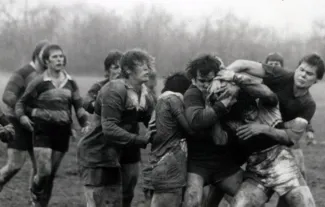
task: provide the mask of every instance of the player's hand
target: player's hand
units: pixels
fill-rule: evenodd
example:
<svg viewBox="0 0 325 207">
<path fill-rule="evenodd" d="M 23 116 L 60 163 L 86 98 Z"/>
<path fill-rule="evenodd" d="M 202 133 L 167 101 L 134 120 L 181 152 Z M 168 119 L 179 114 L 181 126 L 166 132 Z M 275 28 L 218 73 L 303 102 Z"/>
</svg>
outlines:
<svg viewBox="0 0 325 207">
<path fill-rule="evenodd" d="M 89 124 L 88 124 L 81 129 L 81 133 L 84 134 L 88 133 L 88 132 L 90 128 Z"/>
<path fill-rule="evenodd" d="M 135 139 L 135 144 L 141 148 L 145 149 L 147 145 L 150 141 L 151 137 L 150 139 L 150 133 L 147 132 L 144 136 L 138 135 Z"/>
<path fill-rule="evenodd" d="M 236 131 L 237 131 L 236 134 L 240 139 L 245 140 L 257 135 L 261 134 L 266 130 L 267 130 L 269 126 L 260 124 L 249 124 L 245 125 L 238 127 Z"/>
<path fill-rule="evenodd" d="M 5 143 L 7 143 L 13 140 L 14 140 L 15 132 L 12 124 L 9 124 L 5 126 L 1 126 L 0 124 L 0 140 Z"/>
<path fill-rule="evenodd" d="M 30 120 L 28 116 L 24 115 L 25 116 L 21 116 L 20 119 L 20 123 L 27 129 L 32 132 L 34 131 L 34 126 L 33 128 L 34 123 Z"/>
<path fill-rule="evenodd" d="M 316 139 L 315 141 L 314 133 L 310 131 L 306 132 L 306 141 L 307 143 L 305 144 L 310 145 L 316 145 L 317 143 Z"/>
</svg>

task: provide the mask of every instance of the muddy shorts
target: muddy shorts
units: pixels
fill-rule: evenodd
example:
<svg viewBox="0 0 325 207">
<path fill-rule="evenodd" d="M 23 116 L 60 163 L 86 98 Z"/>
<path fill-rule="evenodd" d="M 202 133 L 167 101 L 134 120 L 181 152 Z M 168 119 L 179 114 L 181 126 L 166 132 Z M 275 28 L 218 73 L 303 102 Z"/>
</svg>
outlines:
<svg viewBox="0 0 325 207">
<path fill-rule="evenodd" d="M 267 188 L 271 189 L 276 192 L 281 196 L 285 194 L 294 188 L 301 186 L 305 186 L 306 183 L 292 154 L 289 149 L 283 146 L 275 146 L 271 148 L 261 152 L 255 153 L 250 156 L 247 163 L 246 174 L 246 178 L 250 178 L 254 180 L 258 183 Z"/>
<path fill-rule="evenodd" d="M 19 150 L 23 151 L 32 150 L 33 148 L 32 133 L 26 129 L 22 126 L 17 118 L 13 117 L 8 117 L 10 122 L 13 126 L 15 131 L 15 134 L 14 139 L 8 142 L 8 148 L 16 149 Z"/>
<path fill-rule="evenodd" d="M 294 157 L 299 168 L 305 179 L 306 179 L 306 172 L 304 160 L 304 157 L 302 149 L 299 148 L 295 149 L 291 149 L 290 147 L 290 150 Z"/>
<path fill-rule="evenodd" d="M 179 144 L 160 158 L 151 163 L 153 167 L 151 177 L 151 183 L 153 188 L 155 192 L 160 193 L 171 193 L 180 189 L 178 188 L 182 188 L 186 186 L 187 164 L 187 153 Z"/>
</svg>

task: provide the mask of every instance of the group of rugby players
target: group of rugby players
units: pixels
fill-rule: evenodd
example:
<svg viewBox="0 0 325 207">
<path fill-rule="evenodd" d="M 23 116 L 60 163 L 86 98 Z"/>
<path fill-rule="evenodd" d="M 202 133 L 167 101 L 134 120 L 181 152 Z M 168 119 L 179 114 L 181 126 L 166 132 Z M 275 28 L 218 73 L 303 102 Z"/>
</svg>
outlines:
<svg viewBox="0 0 325 207">
<path fill-rule="evenodd" d="M 291 72 L 284 69 L 282 56 L 276 53 L 269 54 L 264 64 L 247 60 L 238 60 L 227 66 L 223 64 L 222 59 L 213 54 L 201 54 L 191 60 L 184 71 L 174 73 L 167 77 L 160 95 L 156 95 L 156 71 L 153 57 L 143 50 L 133 49 L 125 52 L 111 51 L 105 59 L 105 79 L 93 85 L 83 100 L 80 95 L 78 85 L 66 70 L 67 59 L 62 48 L 58 45 L 43 41 L 36 46 L 32 56 L 32 61 L 13 73 L 4 91 L 3 100 L 7 107 L 6 115 L 0 114 L 0 139 L 8 145 L 8 162 L 0 171 L 0 189 L 21 169 L 28 153 L 33 164 L 30 182 L 32 206 L 48 206 L 51 195 L 55 176 L 63 157 L 68 150 L 72 123 L 72 105 L 83 133 L 77 148 L 78 169 L 88 207 L 121 206 L 126 207 L 131 205 L 140 172 L 143 178 L 144 206 L 218 206 L 222 199 L 226 198 L 230 206 L 264 206 L 274 193 L 279 196 L 278 206 L 306 207 L 315 206 L 314 200 L 306 181 L 302 150 L 299 146 L 299 140 L 305 135 L 313 142 L 313 130 L 310 122 L 316 110 L 316 105 L 308 89 L 324 76 L 324 62 L 318 54 L 310 54 L 303 57 L 298 64 L 297 69 Z M 152 144 L 147 165 L 140 169 L 141 154 L 140 149 L 146 148 L 148 144 Z M 147 127 L 147 133 L 139 133 L 141 121 Z"/>
</svg>

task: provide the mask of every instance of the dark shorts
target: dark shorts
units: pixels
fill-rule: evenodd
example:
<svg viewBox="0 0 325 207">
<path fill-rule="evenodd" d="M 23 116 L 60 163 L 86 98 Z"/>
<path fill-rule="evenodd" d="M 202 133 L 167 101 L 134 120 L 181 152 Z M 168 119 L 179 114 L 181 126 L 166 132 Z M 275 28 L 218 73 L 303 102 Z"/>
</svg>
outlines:
<svg viewBox="0 0 325 207">
<path fill-rule="evenodd" d="M 16 149 L 18 150 L 25 151 L 29 150 L 30 152 L 33 148 L 32 136 L 32 132 L 29 131 L 22 126 L 17 118 L 12 117 L 8 117 L 14 128 L 15 132 L 15 136 L 13 140 L 9 142 L 8 143 L 8 148 Z"/>
<path fill-rule="evenodd" d="M 204 185 L 208 185 L 217 183 L 217 182 L 221 181 L 237 172 L 241 168 L 237 165 L 233 165 L 223 169 L 222 170 L 220 169 L 206 168 L 201 165 L 201 163 L 197 163 L 197 161 L 190 161 L 189 159 L 188 164 L 188 173 L 194 173 L 201 176 L 204 180 Z"/>
<path fill-rule="evenodd" d="M 136 163 L 141 161 L 141 157 L 140 148 L 131 146 L 133 147 L 127 147 L 122 150 L 120 160 L 120 164 L 129 164 Z"/>
<path fill-rule="evenodd" d="M 82 184 L 85 186 L 89 186 L 98 187 L 113 185 L 118 185 L 122 184 L 122 181 L 120 168 L 108 168 L 110 167 L 105 168 L 101 167 L 95 168 L 84 167 L 80 166 L 79 168 L 79 172 Z"/>
<path fill-rule="evenodd" d="M 69 148 L 69 144 L 71 133 L 71 125 L 62 126 L 58 126 L 46 124 L 40 124 L 35 127 L 35 134 L 33 144 L 34 147 L 38 147 L 49 148 L 56 151 L 63 152 L 67 152 Z"/>
</svg>

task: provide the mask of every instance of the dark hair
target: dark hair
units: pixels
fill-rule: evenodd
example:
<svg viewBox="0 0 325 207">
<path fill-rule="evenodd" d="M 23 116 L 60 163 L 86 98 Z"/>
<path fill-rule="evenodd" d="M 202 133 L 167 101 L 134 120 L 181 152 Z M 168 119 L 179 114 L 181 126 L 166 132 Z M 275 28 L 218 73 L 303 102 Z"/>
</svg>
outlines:
<svg viewBox="0 0 325 207">
<path fill-rule="evenodd" d="M 127 78 L 128 77 L 127 70 L 134 70 L 134 67 L 135 69 L 137 63 L 143 63 L 143 62 L 147 64 L 149 69 L 151 70 L 155 70 L 154 67 L 154 58 L 145 51 L 140 49 L 133 49 L 124 53 L 121 58 L 120 62 L 121 70 L 121 74 L 122 76 Z"/>
<path fill-rule="evenodd" d="M 280 53 L 274 52 L 276 53 L 271 53 L 267 55 L 265 62 L 267 64 L 268 61 L 276 61 L 280 62 L 282 68 L 284 65 L 284 61 L 283 57 Z"/>
<path fill-rule="evenodd" d="M 61 50 L 63 52 L 62 48 L 59 45 L 53 44 L 49 45 L 48 45 L 44 50 L 42 58 L 43 62 L 46 63 L 46 60 L 49 60 L 49 58 L 51 51 L 56 50 Z M 67 61 L 65 55 L 64 56 L 64 63 L 65 65 Z"/>
<path fill-rule="evenodd" d="M 324 61 L 323 60 L 318 54 L 314 53 L 304 56 L 301 60 L 300 59 L 298 66 L 304 62 L 311 66 L 316 67 L 316 76 L 318 80 L 321 80 L 323 78 L 325 69 L 324 65 Z"/>
<path fill-rule="evenodd" d="M 105 59 L 104 64 L 104 66 L 105 70 L 109 70 L 112 64 L 115 64 L 119 62 L 123 54 L 122 52 L 115 50 L 117 51 L 110 51 Z"/>
<path fill-rule="evenodd" d="M 164 87 L 161 92 L 169 91 L 176 92 L 183 94 L 184 94 L 191 84 L 191 82 L 187 77 L 185 73 L 180 72 L 176 72 L 168 76 L 165 81 Z"/>
<path fill-rule="evenodd" d="M 206 75 L 210 72 L 213 71 L 216 75 L 220 70 L 221 63 L 215 56 L 208 54 L 204 54 L 200 55 L 196 58 L 188 63 L 186 70 L 188 78 L 190 79 L 198 77 L 197 76 L 197 71 L 199 71 L 202 75 Z"/>
<path fill-rule="evenodd" d="M 43 49 L 49 45 L 51 43 L 47 40 L 43 40 L 37 43 L 35 48 L 32 54 L 32 61 L 35 62 L 38 56 L 42 50 Z"/>
<path fill-rule="evenodd" d="M 230 117 L 234 118 L 237 120 L 241 120 L 242 117 L 238 115 L 242 115 L 253 106 L 256 106 L 256 99 L 246 92 L 242 90 L 240 90 L 237 97 L 237 101 L 232 107 L 230 113 L 231 111 Z"/>
</svg>

